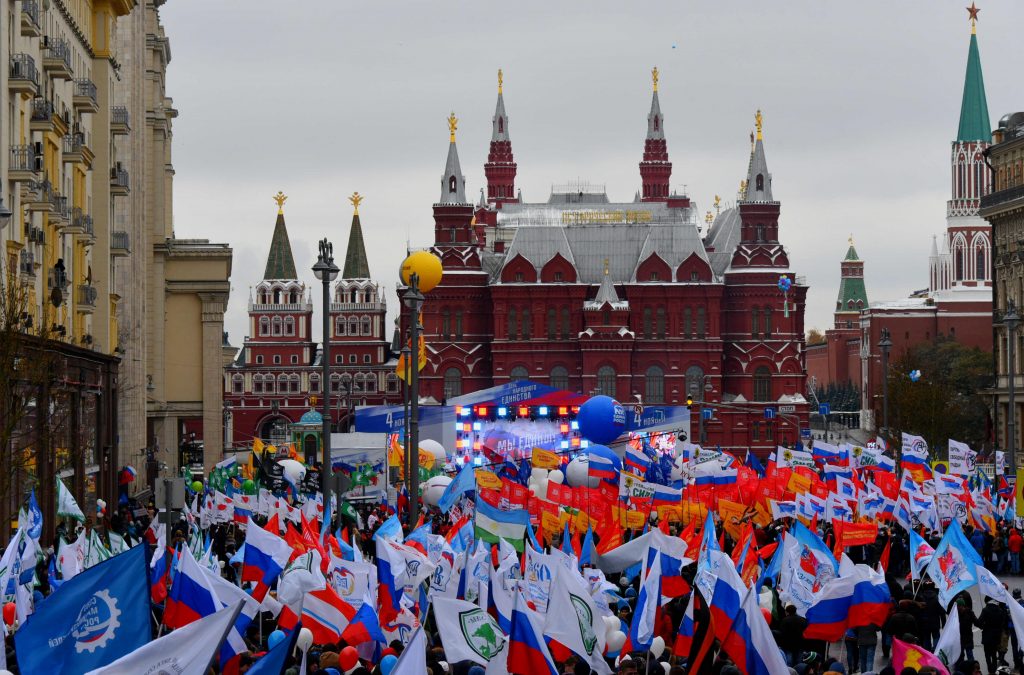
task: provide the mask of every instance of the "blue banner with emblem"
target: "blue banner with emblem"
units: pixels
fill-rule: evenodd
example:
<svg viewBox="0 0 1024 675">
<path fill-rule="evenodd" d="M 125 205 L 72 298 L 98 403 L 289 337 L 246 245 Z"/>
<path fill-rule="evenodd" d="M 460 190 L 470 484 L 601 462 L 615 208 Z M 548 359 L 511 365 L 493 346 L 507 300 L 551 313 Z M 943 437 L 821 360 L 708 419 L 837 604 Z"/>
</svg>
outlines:
<svg viewBox="0 0 1024 675">
<path fill-rule="evenodd" d="M 19 670 L 23 673 L 84 673 L 104 666 L 150 642 L 149 588 L 145 546 L 138 545 L 82 572 L 62 584 L 60 588 L 40 604 L 14 637 Z"/>
</svg>

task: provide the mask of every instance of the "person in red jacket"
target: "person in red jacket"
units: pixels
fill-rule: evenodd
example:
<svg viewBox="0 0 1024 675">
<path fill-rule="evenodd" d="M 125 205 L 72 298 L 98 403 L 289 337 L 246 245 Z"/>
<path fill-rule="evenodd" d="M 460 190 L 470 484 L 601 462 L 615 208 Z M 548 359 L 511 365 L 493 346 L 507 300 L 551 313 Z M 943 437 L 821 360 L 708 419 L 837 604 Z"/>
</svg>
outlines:
<svg viewBox="0 0 1024 675">
<path fill-rule="evenodd" d="M 1007 547 L 1009 552 L 1011 569 L 1011 574 L 1018 575 L 1021 573 L 1021 551 L 1024 546 L 1024 538 L 1016 528 L 1012 528 L 1008 540 Z"/>
</svg>

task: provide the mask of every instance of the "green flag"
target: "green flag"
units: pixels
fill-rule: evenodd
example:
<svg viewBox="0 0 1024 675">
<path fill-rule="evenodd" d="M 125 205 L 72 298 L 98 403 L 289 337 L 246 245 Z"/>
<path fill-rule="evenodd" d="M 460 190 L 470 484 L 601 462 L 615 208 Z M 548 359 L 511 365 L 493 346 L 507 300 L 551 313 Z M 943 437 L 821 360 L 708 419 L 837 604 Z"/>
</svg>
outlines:
<svg viewBox="0 0 1024 675">
<path fill-rule="evenodd" d="M 85 516 L 72 495 L 65 485 L 59 477 L 56 478 L 57 494 L 57 516 L 72 518 L 81 522 L 85 522 Z"/>
</svg>

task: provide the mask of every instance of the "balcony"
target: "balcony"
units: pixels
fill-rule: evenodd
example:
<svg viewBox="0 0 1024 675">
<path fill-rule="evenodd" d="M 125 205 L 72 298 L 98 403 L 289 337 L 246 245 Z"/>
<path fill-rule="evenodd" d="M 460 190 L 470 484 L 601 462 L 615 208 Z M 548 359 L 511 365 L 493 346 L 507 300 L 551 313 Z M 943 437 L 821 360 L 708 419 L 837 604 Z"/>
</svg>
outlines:
<svg viewBox="0 0 1024 675">
<path fill-rule="evenodd" d="M 80 133 L 64 135 L 63 142 L 63 161 L 69 163 L 80 163 L 84 162 L 84 134 Z"/>
<path fill-rule="evenodd" d="M 79 234 L 85 231 L 85 215 L 83 211 L 80 207 L 72 207 L 68 224 L 65 229 L 65 233 L 70 234 Z"/>
<path fill-rule="evenodd" d="M 110 192 L 112 196 L 126 196 L 130 193 L 129 180 L 129 175 L 127 170 L 119 167 L 111 168 L 110 177 Z"/>
<path fill-rule="evenodd" d="M 52 186 L 48 180 L 45 179 L 41 181 L 30 181 L 23 183 L 22 202 L 29 211 L 49 213 L 53 208 L 53 204 L 51 200 L 52 190 Z"/>
<path fill-rule="evenodd" d="M 23 250 L 20 254 L 19 265 L 19 272 L 26 277 L 34 278 L 36 274 L 35 256 L 32 252 Z"/>
<path fill-rule="evenodd" d="M 73 107 L 81 112 L 94 113 L 98 112 L 97 91 L 95 84 L 90 80 L 86 78 L 75 79 L 74 86 Z"/>
<path fill-rule="evenodd" d="M 110 130 L 112 135 L 126 135 L 130 132 L 129 113 L 126 107 L 122 106 L 113 106 L 111 109 Z"/>
<path fill-rule="evenodd" d="M 1024 184 L 997 191 L 981 197 L 981 207 L 982 215 L 987 216 L 984 212 L 990 209 L 1001 206 L 1012 201 L 1024 199 Z"/>
<path fill-rule="evenodd" d="M 50 213 L 50 220 L 58 226 L 65 225 L 70 221 L 70 213 L 68 203 L 68 198 L 57 192 L 52 192 L 51 197 L 52 209 Z"/>
<path fill-rule="evenodd" d="M 34 144 L 16 145 L 10 147 L 9 178 L 15 181 L 28 181 L 35 180 L 42 169 L 42 157 L 36 153 L 36 148 Z"/>
<path fill-rule="evenodd" d="M 34 60 L 29 54 L 19 53 L 11 55 L 9 79 L 9 89 L 13 92 L 33 96 L 37 93 L 39 84 L 39 73 Z"/>
<path fill-rule="evenodd" d="M 71 63 L 71 49 L 69 43 L 61 38 L 44 37 L 44 42 L 42 63 L 44 71 L 49 73 L 52 79 L 67 79 L 73 78 L 73 71 Z"/>
<path fill-rule="evenodd" d="M 22 0 L 21 5 L 21 35 L 28 37 L 40 37 L 42 33 L 40 21 L 40 9 L 38 0 Z"/>
<path fill-rule="evenodd" d="M 76 240 L 84 241 L 84 242 L 88 247 L 95 243 L 95 238 L 93 220 L 90 215 L 83 215 L 80 221 L 80 225 L 74 233 Z"/>
<path fill-rule="evenodd" d="M 42 97 L 35 97 L 32 102 L 32 109 L 30 121 L 30 129 L 33 131 L 50 132 L 55 130 L 55 112 L 52 102 Z"/>
<path fill-rule="evenodd" d="M 77 288 L 77 307 L 79 311 L 86 313 L 91 313 L 95 310 L 98 294 L 96 288 L 88 284 L 80 284 Z"/>
<path fill-rule="evenodd" d="M 111 232 L 110 251 L 112 257 L 125 257 L 130 255 L 130 237 L 128 232 L 122 231 L 115 231 Z"/>
</svg>

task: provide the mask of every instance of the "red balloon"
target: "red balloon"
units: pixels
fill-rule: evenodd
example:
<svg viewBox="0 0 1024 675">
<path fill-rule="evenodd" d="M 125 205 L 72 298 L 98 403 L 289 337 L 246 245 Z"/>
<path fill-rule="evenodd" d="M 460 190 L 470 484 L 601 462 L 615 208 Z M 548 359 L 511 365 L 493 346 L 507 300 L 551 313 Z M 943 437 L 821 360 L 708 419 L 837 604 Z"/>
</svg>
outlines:
<svg viewBox="0 0 1024 675">
<path fill-rule="evenodd" d="M 761 612 L 765 619 L 766 623 L 771 624 L 772 619 L 772 615 L 770 610 L 766 608 L 761 608 Z"/>
<path fill-rule="evenodd" d="M 357 650 L 353 646 L 348 646 L 343 649 L 339 655 L 339 666 L 342 671 L 347 671 L 354 668 L 359 663 L 359 658 Z"/>
<path fill-rule="evenodd" d="M 2 612 L 3 619 L 6 624 L 12 626 L 16 619 L 16 604 L 12 601 L 4 604 Z"/>
</svg>

